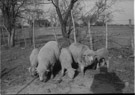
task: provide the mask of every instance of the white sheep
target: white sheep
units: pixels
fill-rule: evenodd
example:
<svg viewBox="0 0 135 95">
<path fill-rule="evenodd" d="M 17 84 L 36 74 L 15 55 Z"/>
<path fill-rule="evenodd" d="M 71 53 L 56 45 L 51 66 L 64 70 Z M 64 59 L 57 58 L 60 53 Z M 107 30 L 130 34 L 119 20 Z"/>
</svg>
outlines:
<svg viewBox="0 0 135 95">
<path fill-rule="evenodd" d="M 36 48 L 34 49 L 33 49 L 29 57 L 30 61 L 30 65 L 31 65 L 28 69 L 30 73 L 31 76 L 35 76 L 37 74 L 36 71 L 36 67 L 38 66 L 38 62 L 37 58 L 39 51 L 39 50 L 40 49 Z"/>
<path fill-rule="evenodd" d="M 90 48 L 86 45 L 85 45 L 78 43 L 73 43 L 69 46 L 69 50 L 70 50 L 72 55 L 75 62 L 78 63 L 82 73 L 84 74 L 84 67 L 88 67 L 86 66 L 91 65 L 94 58 L 93 59 L 94 55 L 94 51 L 89 49 Z"/>
<path fill-rule="evenodd" d="M 62 71 L 61 69 L 62 77 L 64 75 L 64 71 L 66 68 L 68 76 L 72 79 L 73 78 L 75 73 L 75 69 L 73 69 L 71 65 L 73 61 L 72 58 L 72 56 L 69 50 L 69 48 L 63 48 L 62 47 L 61 52 L 59 59 L 61 63 Z"/>
<path fill-rule="evenodd" d="M 96 57 L 98 61 L 97 68 L 98 69 L 100 69 L 98 68 L 106 65 L 108 69 L 109 67 L 109 54 L 108 56 L 109 52 L 108 49 L 104 48 L 100 48 L 102 49 L 97 49 L 99 50 L 95 51 L 95 59 Z"/>
<path fill-rule="evenodd" d="M 40 50 L 38 56 L 38 63 L 37 72 L 39 75 L 40 82 L 41 81 L 45 80 L 45 76 L 48 77 L 46 76 L 48 72 L 52 72 L 53 68 L 54 65 L 59 58 L 59 50 L 57 41 L 50 41 L 46 43 Z M 51 77 L 53 77 L 53 74 L 51 74 Z"/>
</svg>

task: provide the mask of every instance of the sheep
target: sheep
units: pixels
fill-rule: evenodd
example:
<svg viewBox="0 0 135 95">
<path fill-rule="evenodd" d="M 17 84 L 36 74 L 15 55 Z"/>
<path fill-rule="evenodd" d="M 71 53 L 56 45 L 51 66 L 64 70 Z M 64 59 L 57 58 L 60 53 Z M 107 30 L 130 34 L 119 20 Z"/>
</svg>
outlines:
<svg viewBox="0 0 135 95">
<path fill-rule="evenodd" d="M 34 48 L 31 53 L 29 57 L 30 63 L 31 66 L 27 69 L 29 70 L 31 76 L 35 76 L 37 74 L 36 69 L 37 65 L 38 67 L 38 62 L 37 58 L 39 51 L 39 49 L 38 48 Z"/>
<path fill-rule="evenodd" d="M 73 78 L 75 73 L 75 69 L 73 69 L 71 65 L 73 61 L 72 58 L 72 56 L 70 52 L 68 47 L 66 48 L 62 48 L 61 51 L 59 59 L 61 63 L 62 71 L 61 69 L 62 77 L 64 75 L 64 71 L 66 68 L 68 76 L 72 79 Z"/>
<path fill-rule="evenodd" d="M 109 67 L 109 59 L 108 55 L 109 53 L 108 49 L 104 48 L 100 48 L 102 49 L 99 49 L 95 51 L 95 55 L 94 59 L 97 59 L 98 61 L 97 65 L 97 69 L 99 69 L 99 67 L 102 67 L 106 65 L 108 69 Z"/>
<path fill-rule="evenodd" d="M 46 81 L 47 76 L 48 72 L 51 72 L 51 78 L 53 78 L 53 73 L 52 75 L 53 67 L 54 65 L 59 58 L 59 50 L 57 41 L 50 41 L 46 43 L 40 50 L 38 56 L 38 63 L 37 72 L 39 75 L 39 77 L 40 81 L 44 81 L 45 80 Z"/>
<path fill-rule="evenodd" d="M 80 43 L 72 43 L 69 47 L 69 49 L 72 55 L 75 62 L 78 63 L 82 73 L 84 74 L 82 75 L 86 74 L 84 72 L 84 68 L 87 67 L 87 66 L 92 64 L 93 59 L 94 55 L 94 51 L 89 49 L 90 48 L 86 45 L 84 45 Z"/>
</svg>

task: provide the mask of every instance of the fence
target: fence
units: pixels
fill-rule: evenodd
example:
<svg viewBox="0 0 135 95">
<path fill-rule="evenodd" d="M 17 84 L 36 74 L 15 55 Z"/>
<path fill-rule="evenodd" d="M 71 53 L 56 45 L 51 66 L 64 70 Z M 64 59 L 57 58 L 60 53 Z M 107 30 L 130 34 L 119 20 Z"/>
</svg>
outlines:
<svg viewBox="0 0 135 95">
<path fill-rule="evenodd" d="M 108 47 L 110 48 L 114 48 L 112 47 L 118 48 L 126 46 L 129 46 L 131 43 L 131 39 L 133 39 L 133 30 L 134 32 L 133 26 L 129 24 L 130 25 L 108 25 Z M 91 26 L 92 36 L 94 47 L 94 49 L 97 49 L 105 46 L 105 26 Z M 32 29 L 30 28 L 23 28 L 23 30 L 21 29 L 17 29 L 15 33 L 15 44 L 17 45 L 24 46 L 25 44 L 25 42 L 27 46 L 30 42 L 31 44 L 32 33 Z M 35 28 L 36 42 L 36 44 L 44 43 L 45 42 L 48 40 L 54 40 L 53 33 L 53 29 L 49 28 L 41 27 L 43 28 Z M 7 44 L 7 32 L 1 27 L 0 26 L 1 31 L 0 35 L 1 39 L 1 44 L 2 46 L 6 46 Z M 86 32 L 86 34 L 84 33 L 86 37 L 84 37 L 83 33 L 80 35 L 83 36 L 77 39 L 82 40 L 79 42 L 85 43 L 87 39 L 87 44 L 89 44 L 89 39 Z M 87 27 L 83 27 L 78 29 L 80 33 L 87 31 Z M 57 35 L 61 35 L 60 27 L 57 27 L 55 30 L 57 34 Z M 71 35 L 71 40 L 72 38 L 72 33 Z M 26 43 L 25 41 L 26 38 Z"/>
<path fill-rule="evenodd" d="M 20 44 L 24 43 L 24 42 L 26 38 L 28 43 L 30 41 L 32 36 L 32 33 L 31 30 L 32 32 L 31 28 L 25 28 L 22 30 L 23 29 L 19 29 L 15 30 L 15 36 L 14 41 L 15 39 L 15 45 L 22 45 Z M 8 41 L 6 40 L 8 39 L 7 32 L 4 28 L 5 27 L 0 26 L 0 32 L 1 42 L 1 46 L 7 46 Z"/>
<path fill-rule="evenodd" d="M 133 30 L 134 32 L 133 28 L 131 28 L 127 26 L 108 26 L 108 47 L 110 48 L 117 47 L 115 48 L 120 48 L 125 46 L 129 46 L 131 44 L 130 42 L 132 38 L 133 40 Z M 94 45 L 95 49 L 103 47 L 105 47 L 105 27 L 101 26 L 92 26 L 91 28 L 93 40 Z M 88 38 L 84 37 L 82 37 L 86 39 L 84 40 L 88 40 Z M 85 43 L 85 41 L 81 42 L 84 43 Z"/>
</svg>

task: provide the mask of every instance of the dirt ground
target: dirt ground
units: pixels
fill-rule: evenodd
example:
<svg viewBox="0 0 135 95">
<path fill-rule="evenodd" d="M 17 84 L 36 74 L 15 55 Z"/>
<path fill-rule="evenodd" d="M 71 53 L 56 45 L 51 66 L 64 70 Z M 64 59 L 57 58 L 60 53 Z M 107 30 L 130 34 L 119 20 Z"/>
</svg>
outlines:
<svg viewBox="0 0 135 95">
<path fill-rule="evenodd" d="M 1 77 L 2 95 L 5 94 L 54 94 L 61 93 L 65 94 L 82 93 L 133 93 L 134 91 L 134 65 L 133 58 L 126 59 L 128 58 L 120 55 L 122 54 L 118 52 L 121 50 L 113 49 L 109 49 L 110 62 L 110 66 L 108 70 L 104 73 L 101 73 L 100 70 L 95 70 L 91 68 L 86 69 L 86 73 L 84 77 L 81 73 L 77 74 L 73 80 L 71 80 L 66 74 L 62 79 L 62 81 L 59 81 L 60 73 L 59 71 L 57 75 L 56 75 L 54 79 L 49 79 L 46 83 L 44 82 L 40 82 L 38 78 L 31 77 L 27 69 L 30 65 L 29 60 L 29 56 L 33 48 L 32 46 L 28 46 L 24 49 L 18 46 L 15 47 L 10 49 L 2 49 L 1 55 L 2 53 L 1 62 L 2 60 L 1 69 L 1 74 L 0 72 Z M 104 71 L 107 68 L 103 68 Z M 43 46 L 42 44 L 40 47 Z"/>
</svg>

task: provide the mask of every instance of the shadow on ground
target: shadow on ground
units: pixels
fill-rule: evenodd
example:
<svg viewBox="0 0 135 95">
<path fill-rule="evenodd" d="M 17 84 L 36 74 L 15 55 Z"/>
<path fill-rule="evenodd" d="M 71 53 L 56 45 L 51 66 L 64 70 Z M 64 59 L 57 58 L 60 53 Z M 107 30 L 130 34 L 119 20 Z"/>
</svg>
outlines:
<svg viewBox="0 0 135 95">
<path fill-rule="evenodd" d="M 95 75 L 94 78 L 93 82 L 91 86 L 91 91 L 94 93 L 122 93 L 122 89 L 124 89 L 125 85 L 123 81 L 115 74 L 117 73 L 111 72 L 107 72 L 107 68 L 103 67 L 101 68 L 100 69 L 100 73 Z"/>
<path fill-rule="evenodd" d="M 55 78 L 57 74 L 61 71 L 61 66 L 60 61 L 57 61 L 53 68 L 53 71 L 48 73 L 47 77 L 48 75 L 46 82 L 50 80 L 51 78 L 51 74 L 53 74 L 54 78 Z"/>
</svg>

